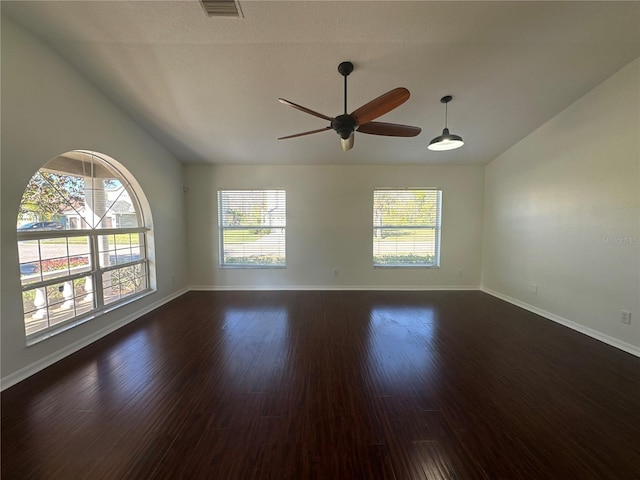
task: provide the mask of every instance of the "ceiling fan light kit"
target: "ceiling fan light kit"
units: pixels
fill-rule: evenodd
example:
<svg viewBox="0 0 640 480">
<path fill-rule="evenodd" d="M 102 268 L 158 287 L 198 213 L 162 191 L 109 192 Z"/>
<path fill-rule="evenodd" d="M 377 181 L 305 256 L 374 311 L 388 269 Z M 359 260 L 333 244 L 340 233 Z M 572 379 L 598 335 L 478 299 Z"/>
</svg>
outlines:
<svg viewBox="0 0 640 480">
<path fill-rule="evenodd" d="M 448 128 L 447 121 L 448 123 L 448 112 L 447 105 L 452 99 L 452 95 L 448 95 L 441 98 L 441 103 L 445 103 L 445 127 L 441 135 L 431 140 L 428 146 L 428 149 L 434 151 L 443 151 L 456 149 L 464 145 L 464 141 L 459 135 L 451 134 Z"/>
<path fill-rule="evenodd" d="M 317 133 L 333 129 L 340 136 L 342 151 L 347 151 L 354 147 L 354 133 L 357 131 L 365 134 L 401 137 L 414 137 L 422 131 L 419 127 L 380 122 L 373 122 L 373 120 L 396 108 L 408 100 L 410 93 L 406 88 L 398 87 L 380 96 L 355 110 L 351 114 L 347 114 L 347 78 L 354 68 L 352 62 L 342 62 L 338 67 L 338 71 L 344 78 L 344 113 L 335 117 L 330 117 L 289 101 L 282 98 L 277 99 L 282 103 L 319 118 L 329 121 L 330 125 L 323 128 L 277 138 L 278 140 L 287 139 Z"/>
</svg>

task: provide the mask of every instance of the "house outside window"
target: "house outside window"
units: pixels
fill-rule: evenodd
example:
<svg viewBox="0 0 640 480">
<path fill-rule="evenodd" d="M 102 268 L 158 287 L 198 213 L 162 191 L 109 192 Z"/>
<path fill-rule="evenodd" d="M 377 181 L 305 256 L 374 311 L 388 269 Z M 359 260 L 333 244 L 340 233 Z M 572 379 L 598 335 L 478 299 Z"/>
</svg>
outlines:
<svg viewBox="0 0 640 480">
<path fill-rule="evenodd" d="M 220 267 L 265 268 L 282 268 L 286 266 L 286 191 L 281 189 L 269 190 L 218 190 L 218 225 L 219 229 Z"/>
<path fill-rule="evenodd" d="M 120 228 L 135 227 L 138 223 L 138 214 L 133 200 L 131 199 L 127 190 L 121 183 L 112 182 L 105 184 L 105 193 L 107 201 L 112 204 L 103 221 L 105 226 Z M 68 229 L 81 229 L 83 225 L 83 219 L 86 215 L 86 205 L 67 205 L 62 211 L 62 221 Z"/>
<path fill-rule="evenodd" d="M 406 188 L 400 189 L 380 188 L 374 190 L 373 207 L 373 267 L 440 267 L 440 243 L 442 190 L 430 188 Z"/>
<path fill-rule="evenodd" d="M 38 341 L 90 319 L 103 312 L 140 297 L 150 290 L 150 273 L 147 246 L 149 214 L 145 217 L 139 198 L 143 193 L 129 174 L 113 160 L 94 152 L 73 151 L 57 157 L 45 164 L 30 180 L 23 194 L 17 224 L 17 234 L 25 329 L 28 343 Z"/>
</svg>

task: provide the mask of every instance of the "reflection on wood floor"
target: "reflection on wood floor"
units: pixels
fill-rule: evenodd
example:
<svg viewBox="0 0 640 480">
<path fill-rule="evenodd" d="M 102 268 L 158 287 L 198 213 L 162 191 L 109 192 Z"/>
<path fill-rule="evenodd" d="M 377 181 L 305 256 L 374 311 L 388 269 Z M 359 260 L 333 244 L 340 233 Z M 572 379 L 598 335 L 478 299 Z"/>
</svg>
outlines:
<svg viewBox="0 0 640 480">
<path fill-rule="evenodd" d="M 2 393 L 2 479 L 346 479 L 422 479 L 591 480 L 639 478 L 640 466 L 640 359 L 480 292 L 191 292 Z"/>
</svg>

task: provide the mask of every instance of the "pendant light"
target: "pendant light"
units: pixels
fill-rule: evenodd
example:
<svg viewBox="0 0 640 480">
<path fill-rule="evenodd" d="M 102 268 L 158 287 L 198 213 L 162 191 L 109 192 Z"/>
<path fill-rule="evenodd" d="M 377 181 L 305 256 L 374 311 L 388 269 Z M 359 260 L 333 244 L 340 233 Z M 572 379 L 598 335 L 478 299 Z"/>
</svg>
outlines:
<svg viewBox="0 0 640 480">
<path fill-rule="evenodd" d="M 441 135 L 431 140 L 427 148 L 434 151 L 442 151 L 455 149 L 464 145 L 463 139 L 459 136 L 454 134 L 450 134 L 448 127 L 447 129 L 448 113 L 447 105 L 452 99 L 452 95 L 448 95 L 441 98 L 441 103 L 445 103 L 445 127 Z"/>
</svg>

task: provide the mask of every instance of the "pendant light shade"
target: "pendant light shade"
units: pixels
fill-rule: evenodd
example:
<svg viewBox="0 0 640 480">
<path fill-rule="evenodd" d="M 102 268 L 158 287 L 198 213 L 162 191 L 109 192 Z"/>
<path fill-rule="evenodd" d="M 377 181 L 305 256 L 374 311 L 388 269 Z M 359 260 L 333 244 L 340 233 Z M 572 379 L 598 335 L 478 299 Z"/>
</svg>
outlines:
<svg viewBox="0 0 640 480">
<path fill-rule="evenodd" d="M 452 100 L 452 96 L 448 95 L 441 98 L 441 103 L 445 103 L 445 127 L 441 135 L 431 140 L 427 148 L 434 151 L 442 151 L 455 149 L 464 145 L 463 138 L 455 134 L 451 134 L 447 126 L 448 118 L 448 113 L 447 104 Z"/>
</svg>

